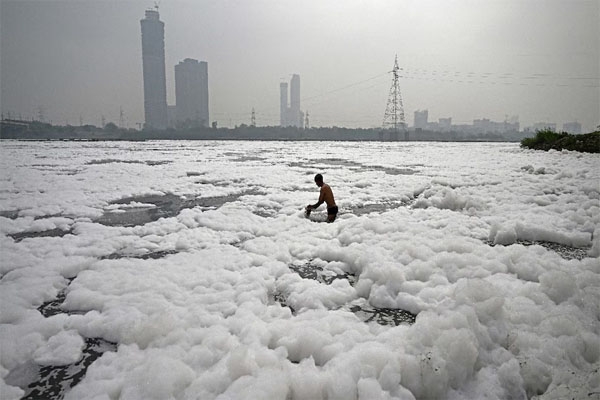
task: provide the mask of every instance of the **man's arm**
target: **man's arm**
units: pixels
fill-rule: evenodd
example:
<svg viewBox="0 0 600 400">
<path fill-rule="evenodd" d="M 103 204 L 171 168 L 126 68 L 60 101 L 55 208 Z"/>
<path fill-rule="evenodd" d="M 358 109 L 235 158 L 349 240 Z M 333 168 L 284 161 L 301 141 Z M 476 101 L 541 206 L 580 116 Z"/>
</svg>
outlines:
<svg viewBox="0 0 600 400">
<path fill-rule="evenodd" d="M 315 209 L 318 208 L 322 203 L 323 205 L 324 199 L 324 193 L 323 188 L 321 188 L 320 195 L 318 201 L 318 202 L 313 205 L 309 205 L 310 210 L 311 209 Z"/>
</svg>

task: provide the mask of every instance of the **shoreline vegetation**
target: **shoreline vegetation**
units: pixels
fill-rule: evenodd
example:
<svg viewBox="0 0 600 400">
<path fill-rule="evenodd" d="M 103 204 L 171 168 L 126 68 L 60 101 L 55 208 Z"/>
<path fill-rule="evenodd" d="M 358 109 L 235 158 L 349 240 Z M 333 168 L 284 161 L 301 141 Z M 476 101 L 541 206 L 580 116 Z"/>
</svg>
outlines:
<svg viewBox="0 0 600 400">
<path fill-rule="evenodd" d="M 243 124 L 234 128 L 193 127 L 182 129 L 153 130 L 149 129 L 140 130 L 120 128 L 115 123 L 109 123 L 103 128 L 92 125 L 75 126 L 69 125 L 61 126 L 35 121 L 30 122 L 3 120 L 0 129 L 0 139 L 35 140 L 80 140 L 84 141 L 105 140 L 141 141 L 152 140 L 219 140 L 300 141 L 430 141 L 457 142 L 518 142 L 534 133 L 514 131 L 499 133 L 487 133 L 452 131 L 441 132 L 417 129 L 411 129 L 407 132 L 397 132 L 375 128 L 367 128 L 319 127 L 306 129 L 272 126 L 256 127 Z"/>
<path fill-rule="evenodd" d="M 591 132 L 591 133 L 575 135 L 564 132 L 556 132 L 549 130 L 536 131 L 535 137 L 530 138 L 526 138 L 521 141 L 521 147 L 537 150 L 566 150 L 591 153 L 600 153 L 600 131 Z"/>
</svg>

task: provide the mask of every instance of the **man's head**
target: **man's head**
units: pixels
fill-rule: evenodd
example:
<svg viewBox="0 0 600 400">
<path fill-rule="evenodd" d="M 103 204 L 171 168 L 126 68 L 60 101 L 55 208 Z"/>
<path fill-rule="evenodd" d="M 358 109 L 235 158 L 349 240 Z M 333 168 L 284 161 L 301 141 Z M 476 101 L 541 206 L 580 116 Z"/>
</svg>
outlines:
<svg viewBox="0 0 600 400">
<path fill-rule="evenodd" d="M 316 174 L 314 179 L 317 186 L 321 187 L 323 184 L 323 176 L 320 174 Z"/>
</svg>

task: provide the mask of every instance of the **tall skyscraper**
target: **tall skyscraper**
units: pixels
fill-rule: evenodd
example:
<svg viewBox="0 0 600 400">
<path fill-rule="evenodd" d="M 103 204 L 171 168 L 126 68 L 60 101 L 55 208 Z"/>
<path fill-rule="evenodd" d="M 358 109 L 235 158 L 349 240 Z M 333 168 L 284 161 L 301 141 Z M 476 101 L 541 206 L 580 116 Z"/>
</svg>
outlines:
<svg viewBox="0 0 600 400">
<path fill-rule="evenodd" d="M 166 87 L 165 68 L 164 37 L 164 24 L 159 18 L 159 14 L 157 10 L 148 9 L 145 13 L 145 18 L 141 20 L 143 70 L 144 94 L 145 128 L 166 129 L 168 120 L 167 115 Z"/>
<path fill-rule="evenodd" d="M 176 105 L 177 109 L 177 122 L 186 126 L 208 126 L 209 122 L 208 91 L 208 67 L 206 62 L 200 62 L 194 59 L 187 58 L 175 66 Z"/>
<path fill-rule="evenodd" d="M 288 108 L 288 83 L 280 83 L 280 124 L 285 127 L 290 126 L 302 128 L 304 123 L 304 114 L 300 109 L 300 76 L 297 74 L 293 74 L 290 84 L 290 104 Z"/>
<path fill-rule="evenodd" d="M 298 74 L 294 74 L 291 79 L 290 86 L 290 124 L 294 126 L 299 127 L 301 123 L 300 112 L 300 77 Z"/>
<path fill-rule="evenodd" d="M 297 74 L 293 74 L 290 85 L 290 99 L 289 122 L 291 126 L 299 127 L 303 127 L 304 114 L 300 109 L 300 76 Z"/>
</svg>

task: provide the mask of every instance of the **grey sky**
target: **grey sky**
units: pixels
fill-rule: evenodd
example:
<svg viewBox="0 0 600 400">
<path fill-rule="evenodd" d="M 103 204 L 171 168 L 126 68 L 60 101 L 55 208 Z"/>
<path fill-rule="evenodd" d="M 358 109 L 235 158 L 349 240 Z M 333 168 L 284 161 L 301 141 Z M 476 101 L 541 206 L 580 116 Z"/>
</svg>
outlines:
<svg viewBox="0 0 600 400">
<path fill-rule="evenodd" d="M 453 123 L 471 123 L 474 118 L 488 118 L 501 122 L 506 116 L 519 115 L 522 128 L 536 122 L 581 122 L 587 132 L 600 123 L 600 0 L 337 0 L 161 0 L 160 7 L 161 20 L 165 22 L 168 104 L 174 104 L 174 65 L 188 57 L 209 62 L 210 119 L 224 126 L 250 122 L 251 108 L 256 108 L 258 125 L 277 125 L 279 120 L 279 82 L 298 72 L 302 82 L 302 110 L 309 110 L 311 126 L 377 127 L 381 124 L 391 81 L 390 71 L 396 53 L 402 72 L 401 86 L 407 122 L 412 126 L 414 110 L 428 108 L 430 120 L 453 116 Z M 2 111 L 29 117 L 42 105 L 47 119 L 57 123 L 78 124 L 80 115 L 85 123 L 99 124 L 101 114 L 109 121 L 118 122 L 121 105 L 130 128 L 143 120 L 143 101 L 140 20 L 153 2 L 132 0 L 12 1 L 0 0 L 0 74 Z"/>
</svg>

